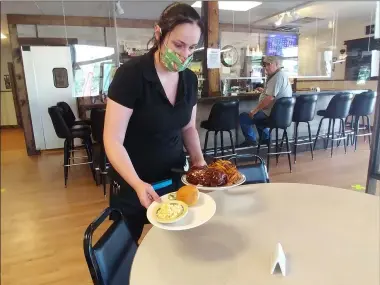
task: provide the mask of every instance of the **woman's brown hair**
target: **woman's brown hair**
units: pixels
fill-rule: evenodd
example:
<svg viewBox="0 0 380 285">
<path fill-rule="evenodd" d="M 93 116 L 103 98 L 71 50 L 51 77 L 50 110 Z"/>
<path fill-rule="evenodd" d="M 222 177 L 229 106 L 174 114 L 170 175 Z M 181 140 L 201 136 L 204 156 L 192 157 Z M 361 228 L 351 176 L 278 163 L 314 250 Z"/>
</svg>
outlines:
<svg viewBox="0 0 380 285">
<path fill-rule="evenodd" d="M 148 43 L 147 48 L 152 42 L 153 44 L 152 49 L 156 50 L 162 43 L 166 35 L 173 30 L 176 26 L 187 23 L 191 24 L 196 23 L 200 29 L 202 35 L 204 31 L 204 27 L 200 17 L 198 13 L 194 8 L 187 4 L 183 3 L 175 2 L 165 8 L 161 15 L 159 20 L 156 24 L 161 28 L 161 36 L 159 40 L 156 39 L 155 34 L 152 38 Z"/>
</svg>

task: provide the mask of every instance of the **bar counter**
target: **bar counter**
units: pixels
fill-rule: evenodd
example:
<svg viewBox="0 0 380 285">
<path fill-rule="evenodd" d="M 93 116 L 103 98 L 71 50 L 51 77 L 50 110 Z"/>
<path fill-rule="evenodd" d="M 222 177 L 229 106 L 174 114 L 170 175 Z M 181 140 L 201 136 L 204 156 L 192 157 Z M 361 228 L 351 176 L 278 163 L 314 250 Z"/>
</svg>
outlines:
<svg viewBox="0 0 380 285">
<path fill-rule="evenodd" d="M 201 121 L 207 120 L 208 118 L 213 104 L 219 101 L 239 100 L 239 113 L 251 111 L 258 103 L 259 95 L 252 93 L 242 93 L 235 96 L 220 96 L 201 98 L 198 99 L 197 109 L 197 117 L 196 124 L 199 134 L 202 147 L 203 148 L 206 131 L 205 129 L 200 128 Z M 313 94 L 317 94 L 318 96 L 317 106 L 316 111 L 326 109 L 333 96 L 342 92 L 349 92 L 354 94 L 358 94 L 369 90 L 330 90 L 326 91 L 317 92 L 311 91 L 302 91 L 292 94 L 297 97 L 298 96 Z M 81 105 L 80 108 L 89 117 L 89 110 L 96 108 L 104 108 L 106 104 L 99 102 L 94 103 L 89 103 Z M 316 114 L 314 120 L 310 122 L 312 136 L 315 137 L 321 117 Z M 300 123 L 298 131 L 300 138 L 308 136 L 307 128 L 307 124 Z M 238 127 L 237 132 L 233 130 L 235 141 L 238 137 L 237 145 L 244 141 L 244 137 L 241 131 L 240 127 Z M 224 146 L 230 146 L 230 139 L 228 133 L 224 132 Z M 294 130 L 293 123 L 288 129 L 288 135 L 290 139 L 293 137 Z M 214 136 L 211 134 L 208 141 L 208 148 L 213 148 Z M 328 125 L 328 120 L 322 124 L 321 133 L 325 133 Z M 340 125 L 336 123 L 336 130 L 338 131 Z M 218 147 L 220 144 L 220 137 L 218 134 Z M 282 135 L 281 130 L 279 135 Z"/>
</svg>

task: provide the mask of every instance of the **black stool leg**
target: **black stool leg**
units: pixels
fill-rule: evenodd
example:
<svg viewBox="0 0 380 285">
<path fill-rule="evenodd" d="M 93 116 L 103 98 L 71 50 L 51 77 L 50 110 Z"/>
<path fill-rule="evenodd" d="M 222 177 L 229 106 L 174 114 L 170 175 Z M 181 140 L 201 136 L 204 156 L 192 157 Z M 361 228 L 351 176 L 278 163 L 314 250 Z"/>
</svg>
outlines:
<svg viewBox="0 0 380 285">
<path fill-rule="evenodd" d="M 220 131 L 221 146 L 221 151 L 223 157 L 224 155 L 224 146 L 223 135 L 223 131 Z"/>
<path fill-rule="evenodd" d="M 313 148 L 312 144 L 312 140 L 311 131 L 310 124 L 311 123 L 307 122 L 308 127 L 308 131 L 309 137 L 310 148 L 312 159 L 313 161 L 314 159 Z"/>
<path fill-rule="evenodd" d="M 294 151 L 294 165 L 296 162 L 297 149 L 298 139 L 298 130 L 299 122 L 296 122 L 295 131 L 295 136 Z"/>
<path fill-rule="evenodd" d="M 286 140 L 287 152 L 288 159 L 290 170 L 291 173 L 292 171 L 291 160 L 290 149 L 288 137 L 286 128 L 284 131 L 284 135 Z"/>
<path fill-rule="evenodd" d="M 329 119 L 328 131 L 327 135 L 327 139 L 325 141 L 325 150 L 327 150 L 328 145 L 330 137 L 330 135 L 331 123 L 332 119 Z"/>
<path fill-rule="evenodd" d="M 211 131 L 207 130 L 206 133 L 204 145 L 203 153 L 206 154 L 208 141 L 209 132 Z"/>
<path fill-rule="evenodd" d="M 339 139 L 342 135 L 342 125 L 339 120 L 339 129 L 338 133 Z M 340 147 L 341 140 L 338 140 L 337 143 L 337 147 Z M 335 124 L 335 119 L 334 122 Z M 334 127 L 333 130 L 334 132 Z"/>
<path fill-rule="evenodd" d="M 371 129 L 370 120 L 369 116 L 366 116 L 368 125 L 367 124 L 367 129 L 368 133 L 371 133 Z M 371 135 L 368 135 L 369 145 L 370 149 L 371 147 Z"/>
<path fill-rule="evenodd" d="M 362 123 L 363 127 L 367 126 L 365 124 L 364 116 L 361 116 L 362 120 Z M 366 136 L 363 136 L 364 140 L 365 143 L 366 141 Z"/>
<path fill-rule="evenodd" d="M 268 149 L 267 154 L 267 167 L 269 173 L 270 160 L 271 146 L 271 137 L 272 129 L 270 129 L 269 134 L 269 136 L 267 144 Z"/>
<path fill-rule="evenodd" d="M 218 131 L 215 131 L 214 134 L 214 157 L 218 156 L 217 155 L 217 137 Z"/>
<path fill-rule="evenodd" d="M 257 156 L 259 156 L 260 149 L 261 145 L 261 141 L 259 138 L 258 142 L 257 151 Z M 255 161 L 255 163 L 257 163 L 257 159 L 258 160 L 256 156 Z"/>
<path fill-rule="evenodd" d="M 315 139 L 314 143 L 314 147 L 313 149 L 315 150 L 316 145 L 319 135 L 322 124 L 322 123 L 325 118 L 322 118 L 319 124 L 319 125 Z"/>
<path fill-rule="evenodd" d="M 276 165 L 278 165 L 279 158 L 279 154 L 277 154 L 279 151 L 278 138 L 279 140 L 278 135 L 278 128 L 276 128 Z"/>
<path fill-rule="evenodd" d="M 333 119 L 332 133 L 331 148 L 331 159 L 333 155 L 334 140 L 335 128 L 335 119 Z M 341 126 L 340 127 L 341 129 Z"/>
<path fill-rule="evenodd" d="M 231 143 L 232 153 L 235 154 L 236 153 L 235 150 L 235 146 L 233 140 L 233 138 L 231 130 L 228 131 L 230 138 Z"/>
<path fill-rule="evenodd" d="M 70 161 L 69 156 L 70 158 L 71 144 L 71 140 L 67 139 L 65 139 L 64 144 L 64 179 L 65 187 L 67 187 L 68 173 L 68 172 Z"/>
<path fill-rule="evenodd" d="M 72 139 L 71 142 L 70 156 L 71 156 L 72 163 L 75 163 L 74 158 L 75 160 L 74 156 L 75 158 L 75 150 L 74 152 L 75 148 L 74 139 Z"/>
<path fill-rule="evenodd" d="M 100 162 L 102 167 L 101 170 L 102 173 L 101 174 L 102 183 L 103 187 L 104 197 L 106 197 L 106 188 L 107 180 L 106 167 L 107 161 L 105 152 L 104 145 L 102 142 L 100 148 L 101 146 Z"/>
<path fill-rule="evenodd" d="M 347 136 L 345 134 L 345 128 L 343 119 L 341 119 L 342 128 L 343 132 L 343 137 Z M 347 148 L 346 139 L 343 140 L 344 144 L 345 154 L 347 153 Z"/>
<path fill-rule="evenodd" d="M 357 137 L 359 130 L 359 123 L 360 117 L 358 116 L 356 117 L 355 118 L 355 123 L 354 138 L 354 151 L 358 150 L 357 149 Z"/>
<path fill-rule="evenodd" d="M 354 134 L 351 134 L 351 146 L 353 146 L 354 145 L 355 135 L 354 122 L 354 120 L 356 117 L 352 115 L 351 118 L 351 123 L 350 127 L 351 129 L 354 133 Z"/>
<path fill-rule="evenodd" d="M 94 180 L 96 180 L 96 175 L 94 170 L 93 163 L 92 150 L 91 152 L 92 147 L 92 143 L 90 138 L 86 138 L 85 140 L 84 138 L 84 144 L 88 158 L 88 160 L 91 172 L 92 172 Z"/>
</svg>

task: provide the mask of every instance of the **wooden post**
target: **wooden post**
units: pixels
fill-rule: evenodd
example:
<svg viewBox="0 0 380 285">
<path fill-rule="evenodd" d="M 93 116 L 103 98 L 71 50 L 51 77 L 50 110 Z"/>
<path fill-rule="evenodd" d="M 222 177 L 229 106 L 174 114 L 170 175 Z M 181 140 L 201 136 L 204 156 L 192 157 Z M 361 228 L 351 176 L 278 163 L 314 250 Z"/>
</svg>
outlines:
<svg viewBox="0 0 380 285">
<path fill-rule="evenodd" d="M 366 192 L 368 194 L 376 195 L 377 186 L 377 182 L 379 179 L 378 171 L 380 162 L 380 100 L 379 96 L 380 88 L 380 76 L 378 76 L 377 93 L 374 118 L 372 130 L 372 137 L 370 154 L 368 171 L 367 175 Z M 379 62 L 379 70 L 380 68 L 380 60 Z"/>
<path fill-rule="evenodd" d="M 21 113 L 18 101 L 18 97 L 17 92 L 16 82 L 13 64 L 12 62 L 8 62 L 8 70 L 10 78 L 12 91 L 13 98 L 15 109 L 17 121 L 18 126 L 22 128 L 22 120 Z"/>
<path fill-rule="evenodd" d="M 203 1 L 202 4 L 202 15 L 205 26 L 204 43 L 204 50 L 203 71 L 205 79 L 203 88 L 202 97 L 221 96 L 220 87 L 220 69 L 207 69 L 207 48 L 219 48 L 219 14 L 218 1 Z"/>
<path fill-rule="evenodd" d="M 12 58 L 14 69 L 15 79 L 15 83 L 19 108 L 20 108 L 22 124 L 23 127 L 27 153 L 29 156 L 41 154 L 36 148 L 33 130 L 29 104 L 27 91 L 24 70 L 23 66 L 21 48 L 18 41 L 18 36 L 17 31 L 16 24 L 8 24 L 9 32 L 9 38 L 11 46 L 12 54 Z"/>
</svg>

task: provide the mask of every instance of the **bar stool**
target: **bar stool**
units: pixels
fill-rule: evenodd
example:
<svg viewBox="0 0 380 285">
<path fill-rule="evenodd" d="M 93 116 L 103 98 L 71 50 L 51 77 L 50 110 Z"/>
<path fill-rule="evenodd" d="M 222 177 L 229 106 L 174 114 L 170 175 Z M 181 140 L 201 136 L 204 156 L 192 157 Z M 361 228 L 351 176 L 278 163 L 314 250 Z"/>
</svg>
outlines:
<svg viewBox="0 0 380 285">
<path fill-rule="evenodd" d="M 333 154 L 334 140 L 339 141 L 344 140 L 345 153 L 347 153 L 346 140 L 345 127 L 345 123 L 344 121 L 347 117 L 349 113 L 351 104 L 353 98 L 353 94 L 347 93 L 339 93 L 332 98 L 326 110 L 321 110 L 317 111 L 317 115 L 322 116 L 315 139 L 314 144 L 314 151 L 318 139 L 323 120 L 325 119 L 329 119 L 329 123 L 326 141 L 325 144 L 325 149 L 327 149 L 329 140 L 331 141 L 331 158 Z M 339 137 L 335 138 L 335 121 L 339 118 L 341 128 L 337 135 Z M 331 130 L 332 138 L 330 140 L 330 130 Z M 332 131 L 331 129 L 332 124 Z"/>
<path fill-rule="evenodd" d="M 284 97 L 276 100 L 270 115 L 268 119 L 268 124 L 265 126 L 270 129 L 269 134 L 269 138 L 267 142 L 268 151 L 267 156 L 267 167 L 269 173 L 270 157 L 272 155 L 276 155 L 276 161 L 278 164 L 278 159 L 280 154 L 287 154 L 289 164 L 290 172 L 292 172 L 290 153 L 289 141 L 287 133 L 287 128 L 291 125 L 294 108 L 296 100 L 294 97 Z M 283 134 L 282 141 L 285 137 L 285 141 L 287 148 L 287 152 L 279 152 L 278 136 L 278 132 L 279 128 L 283 130 Z M 276 130 L 276 152 L 274 153 L 271 152 L 271 136 L 272 130 Z M 261 140 L 259 140 L 257 151 L 257 155 L 259 155 L 261 144 Z"/>
<path fill-rule="evenodd" d="M 351 128 L 355 131 L 348 136 L 351 137 L 351 144 L 355 146 L 355 152 L 357 148 L 357 139 L 359 136 L 368 137 L 369 143 L 369 147 L 371 143 L 370 139 L 372 134 L 371 129 L 369 115 L 373 114 L 375 103 L 376 97 L 374 91 L 367 91 L 369 92 L 364 92 L 355 96 L 352 102 L 349 114 L 349 118 L 351 115 Z M 359 123 L 361 117 L 363 122 L 364 127 L 365 133 L 359 134 L 360 128 Z M 367 126 L 364 122 L 364 118 L 368 119 L 367 120 Z"/>
<path fill-rule="evenodd" d="M 204 148 L 203 152 L 206 153 L 207 148 L 208 138 L 209 132 L 214 132 L 214 156 L 218 155 L 217 154 L 217 136 L 219 132 L 220 134 L 222 155 L 224 155 L 224 151 L 223 132 L 228 132 L 230 137 L 232 152 L 235 153 L 235 146 L 233 141 L 232 134 L 231 130 L 237 130 L 239 122 L 239 100 L 233 100 L 229 101 L 220 101 L 214 104 L 210 112 L 208 120 L 201 122 L 200 127 L 207 130 L 205 139 Z"/>
<path fill-rule="evenodd" d="M 104 128 L 105 114 L 106 110 L 104 109 L 96 108 L 91 110 L 90 116 L 91 120 L 92 138 L 96 142 L 100 145 L 99 160 L 98 167 L 95 168 L 95 170 L 100 176 L 103 187 L 104 196 L 106 197 L 106 191 L 107 177 L 109 165 L 107 159 L 104 146 L 103 139 L 103 132 Z"/>
<path fill-rule="evenodd" d="M 69 104 L 65 102 L 61 101 L 63 102 L 58 102 L 57 105 L 59 107 L 63 110 L 63 116 L 66 122 L 70 128 L 75 125 L 89 125 L 92 123 L 88 120 L 77 120 Z"/>
<path fill-rule="evenodd" d="M 292 121 L 295 123 L 294 150 L 294 163 L 296 163 L 297 146 L 302 145 L 310 145 L 311 156 L 314 160 L 313 153 L 313 149 L 312 145 L 313 145 L 311 134 L 310 121 L 313 121 L 316 112 L 316 108 L 318 97 L 316 93 L 311 95 L 301 95 L 297 97 L 294 109 Z M 307 123 L 308 128 L 309 142 L 298 143 L 298 127 L 300 122 Z"/>
<path fill-rule="evenodd" d="M 92 155 L 92 151 L 91 130 L 89 126 L 78 125 L 71 128 L 67 125 L 65 121 L 63 116 L 64 112 L 60 107 L 56 106 L 48 107 L 48 112 L 50 116 L 56 133 L 59 138 L 64 139 L 64 177 L 65 187 L 67 187 L 68 173 L 68 168 L 72 166 L 77 165 L 89 164 L 91 170 L 94 178 L 95 178 L 95 175 L 93 167 Z M 73 152 L 74 147 L 73 142 L 76 137 L 82 139 L 87 155 L 87 161 L 80 163 L 70 163 L 75 158 L 70 156 Z"/>
</svg>

